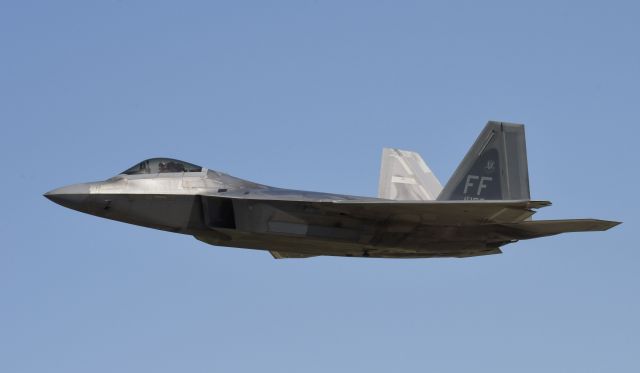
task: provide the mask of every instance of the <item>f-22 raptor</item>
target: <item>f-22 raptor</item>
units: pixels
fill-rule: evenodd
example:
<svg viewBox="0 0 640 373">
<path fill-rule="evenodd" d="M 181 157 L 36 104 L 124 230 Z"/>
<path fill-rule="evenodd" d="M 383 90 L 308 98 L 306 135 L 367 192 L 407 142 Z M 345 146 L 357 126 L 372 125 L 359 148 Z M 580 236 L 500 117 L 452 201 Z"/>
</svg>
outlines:
<svg viewBox="0 0 640 373">
<path fill-rule="evenodd" d="M 47 198 L 63 206 L 100 217 L 167 231 L 191 235 L 210 245 L 267 250 L 277 259 L 325 256 L 396 258 L 468 257 L 501 253 L 501 246 L 523 240 L 568 232 L 603 231 L 616 226 L 619 222 L 591 219 L 547 220 L 531 220 L 534 210 L 551 205 L 548 201 L 530 200 L 524 125 L 490 121 L 486 126 L 444 187 L 417 153 L 395 149 L 383 149 L 378 198 L 362 197 L 276 188 L 248 181 L 182 161 L 165 158 L 148 159 L 105 181 L 77 184 L 56 189 L 44 194 Z"/>
</svg>

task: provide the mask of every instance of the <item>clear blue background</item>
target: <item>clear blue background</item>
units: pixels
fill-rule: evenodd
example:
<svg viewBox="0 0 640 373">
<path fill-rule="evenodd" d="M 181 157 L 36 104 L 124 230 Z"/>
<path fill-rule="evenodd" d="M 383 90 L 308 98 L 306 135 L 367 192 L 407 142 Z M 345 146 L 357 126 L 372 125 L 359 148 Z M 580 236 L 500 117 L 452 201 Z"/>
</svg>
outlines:
<svg viewBox="0 0 640 373">
<path fill-rule="evenodd" d="M 640 92 L 640 12 L 636 2 L 483 1 L 279 2 L 5 1 L 0 4 L 0 153 L 2 159 L 0 229 L 0 372 L 256 372 L 400 371 L 585 372 L 640 372 L 640 293 L 638 231 L 638 151 Z M 446 181 L 487 120 L 526 122 L 532 197 L 555 202 L 536 218 L 596 217 L 626 222 L 607 233 L 569 234 L 506 246 L 504 255 L 463 259 L 391 260 L 332 258 L 276 261 L 266 252 L 208 246 L 191 238 L 100 219 L 57 206 L 40 195 L 53 188 L 72 183 L 105 179 L 152 155 L 174 157 L 266 184 L 285 187 L 375 196 L 381 147 L 390 146 L 419 151 L 442 181 Z"/>
</svg>

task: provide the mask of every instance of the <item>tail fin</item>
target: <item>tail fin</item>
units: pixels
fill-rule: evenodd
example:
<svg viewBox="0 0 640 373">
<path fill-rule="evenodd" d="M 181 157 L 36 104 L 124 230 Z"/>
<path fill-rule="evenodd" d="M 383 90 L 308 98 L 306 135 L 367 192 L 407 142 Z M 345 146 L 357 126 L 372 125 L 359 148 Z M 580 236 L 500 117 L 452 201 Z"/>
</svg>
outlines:
<svg viewBox="0 0 640 373">
<path fill-rule="evenodd" d="M 442 187 L 439 181 L 423 160 L 418 153 L 398 149 L 384 148 L 383 151 L 380 173 L 378 197 L 381 198 L 399 200 L 434 200 L 440 194 Z"/>
<path fill-rule="evenodd" d="M 527 158 L 524 125 L 489 121 L 454 173 L 439 196 L 438 200 L 530 200 Z"/>
</svg>

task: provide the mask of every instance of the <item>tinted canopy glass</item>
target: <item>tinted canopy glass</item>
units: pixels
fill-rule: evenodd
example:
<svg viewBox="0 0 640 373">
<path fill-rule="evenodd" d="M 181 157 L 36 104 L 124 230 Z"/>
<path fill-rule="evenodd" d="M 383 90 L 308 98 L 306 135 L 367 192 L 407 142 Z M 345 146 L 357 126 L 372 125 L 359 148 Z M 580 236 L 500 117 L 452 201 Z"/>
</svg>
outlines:
<svg viewBox="0 0 640 373">
<path fill-rule="evenodd" d="M 166 158 L 153 158 L 141 162 L 121 173 L 123 174 L 132 175 L 145 174 L 166 173 L 189 172 L 202 172 L 202 167 L 178 160 Z"/>
</svg>

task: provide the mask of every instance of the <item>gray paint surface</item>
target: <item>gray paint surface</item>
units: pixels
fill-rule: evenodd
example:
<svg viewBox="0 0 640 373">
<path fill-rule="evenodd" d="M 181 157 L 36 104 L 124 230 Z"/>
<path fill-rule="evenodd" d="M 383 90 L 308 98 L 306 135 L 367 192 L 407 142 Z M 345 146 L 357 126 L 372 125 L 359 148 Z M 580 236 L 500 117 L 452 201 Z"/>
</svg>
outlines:
<svg viewBox="0 0 640 373">
<path fill-rule="evenodd" d="M 276 188 L 252 182 L 175 159 L 157 158 L 146 160 L 105 181 L 71 185 L 47 192 L 44 196 L 63 206 L 100 217 L 172 232 L 192 235 L 199 240 L 213 245 L 267 250 L 276 258 L 302 258 L 322 255 L 390 258 L 466 257 L 501 253 L 500 247 L 520 240 L 571 232 L 606 230 L 620 223 L 606 220 L 584 219 L 536 221 L 530 220 L 536 209 L 550 205 L 547 201 L 530 201 L 524 125 L 498 122 L 489 122 L 444 188 L 417 153 L 385 148 L 382 161 L 379 196 L 387 198 L 372 198 Z"/>
</svg>

